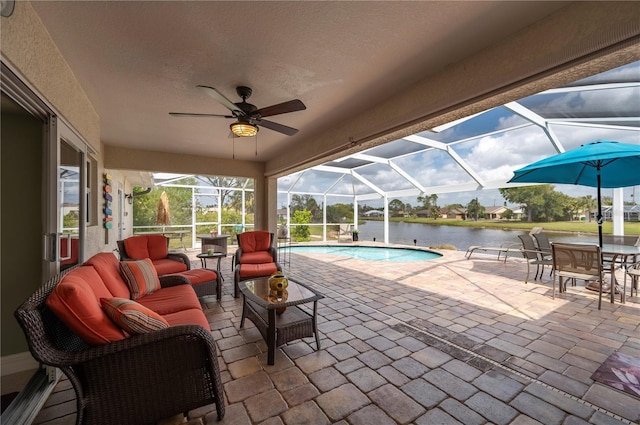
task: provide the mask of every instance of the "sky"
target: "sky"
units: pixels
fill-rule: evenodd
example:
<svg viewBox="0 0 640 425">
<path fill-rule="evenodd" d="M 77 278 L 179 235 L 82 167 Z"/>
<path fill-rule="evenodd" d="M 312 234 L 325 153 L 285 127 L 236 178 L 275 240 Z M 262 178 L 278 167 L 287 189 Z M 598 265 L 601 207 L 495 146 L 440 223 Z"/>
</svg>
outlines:
<svg viewBox="0 0 640 425">
<path fill-rule="evenodd" d="M 569 84 L 561 90 L 552 90 L 516 101 L 549 122 L 550 130 L 565 149 L 569 150 L 598 139 L 612 140 L 640 145 L 640 62 L 636 62 Z M 446 144 L 485 182 L 504 183 L 513 176 L 513 171 L 538 160 L 555 154 L 556 150 L 544 129 L 501 105 L 438 133 L 427 131 L 417 135 L 433 141 Z M 424 150 L 424 146 L 404 140 L 399 140 L 362 152 L 388 159 L 428 189 L 425 194 L 437 194 L 439 206 L 459 203 L 465 205 L 476 196 L 483 206 L 503 205 L 504 201 L 498 190 L 482 190 L 451 193 L 439 192 L 434 188 L 451 185 L 473 183 L 473 178 L 444 150 L 436 149 Z M 278 191 L 292 187 L 296 190 L 317 193 L 363 194 L 373 192 L 370 188 L 356 179 L 346 176 L 336 184 L 339 174 L 319 171 L 306 171 L 278 179 Z M 354 169 L 365 179 L 386 192 L 415 188 L 412 184 L 386 164 L 372 164 Z M 573 197 L 590 195 L 596 197 L 596 188 L 570 185 L 555 185 L 555 189 Z M 362 163 L 354 159 L 333 161 L 330 165 L 341 167 L 357 166 Z M 624 188 L 623 201 L 633 201 L 634 188 Z M 416 197 L 391 196 L 389 200 L 396 198 L 417 206 Z M 360 203 L 382 208 L 383 202 L 381 198 L 377 201 L 366 200 Z M 353 203 L 353 197 L 342 198 L 332 197 L 331 202 Z M 603 189 L 602 196 L 613 196 L 613 189 Z M 286 195 L 280 194 L 278 203 L 281 207 L 286 201 Z M 635 187 L 636 197 L 640 197 L 640 187 Z M 577 127 L 577 120 L 584 125 Z"/>
</svg>

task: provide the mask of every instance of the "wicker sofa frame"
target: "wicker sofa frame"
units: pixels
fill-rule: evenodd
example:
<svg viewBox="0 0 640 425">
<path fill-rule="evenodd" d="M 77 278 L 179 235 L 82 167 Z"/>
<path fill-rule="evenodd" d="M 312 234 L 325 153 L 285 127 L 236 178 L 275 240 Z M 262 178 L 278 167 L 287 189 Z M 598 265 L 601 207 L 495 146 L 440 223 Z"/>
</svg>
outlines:
<svg viewBox="0 0 640 425">
<path fill-rule="evenodd" d="M 25 334 L 31 354 L 40 363 L 58 368 L 67 376 L 73 387 L 76 397 L 76 424 L 98 425 L 103 424 L 153 424 L 160 420 L 206 405 L 215 403 L 218 420 L 223 419 L 225 412 L 223 390 L 213 337 L 208 330 L 198 325 L 179 325 L 98 346 L 89 346 L 61 322 L 46 305 L 46 300 L 64 275 L 79 266 L 74 266 L 49 280 L 15 311 L 15 316 Z M 161 285 L 184 284 L 184 279 L 170 276 L 166 279 L 161 278 Z"/>
</svg>

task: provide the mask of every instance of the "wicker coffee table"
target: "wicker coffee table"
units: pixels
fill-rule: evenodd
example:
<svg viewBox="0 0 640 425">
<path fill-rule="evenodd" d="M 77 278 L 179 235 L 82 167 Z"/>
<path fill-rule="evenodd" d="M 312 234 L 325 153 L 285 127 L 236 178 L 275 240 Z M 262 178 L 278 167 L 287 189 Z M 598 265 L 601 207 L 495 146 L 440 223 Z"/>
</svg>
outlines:
<svg viewBox="0 0 640 425">
<path fill-rule="evenodd" d="M 239 288 L 243 296 L 243 310 L 240 328 L 244 327 L 245 318 L 250 319 L 256 326 L 267 343 L 268 349 L 268 364 L 273 365 L 275 361 L 275 348 L 291 341 L 315 335 L 316 348 L 320 350 L 320 343 L 317 328 L 317 301 L 324 297 L 320 293 L 300 283 L 290 280 L 287 289 L 281 296 L 269 288 L 268 277 L 239 282 Z M 313 309 L 311 314 L 297 306 L 313 302 Z"/>
</svg>

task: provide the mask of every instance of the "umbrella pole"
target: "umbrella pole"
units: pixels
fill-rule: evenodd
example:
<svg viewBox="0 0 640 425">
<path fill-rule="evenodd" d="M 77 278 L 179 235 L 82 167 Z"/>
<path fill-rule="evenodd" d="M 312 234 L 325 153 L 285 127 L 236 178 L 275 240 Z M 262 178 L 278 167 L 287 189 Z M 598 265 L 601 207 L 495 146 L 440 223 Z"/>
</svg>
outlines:
<svg viewBox="0 0 640 425">
<path fill-rule="evenodd" d="M 600 164 L 598 164 L 597 169 L 597 193 L 598 209 L 597 216 L 598 230 L 600 253 L 600 264 L 603 265 L 603 258 L 602 254 L 603 240 L 602 228 L 603 222 L 601 202 L 601 183 Z M 601 270 L 601 276 L 602 278 L 599 287 L 599 295 L 598 310 L 602 309 L 601 308 L 602 296 L 602 288 L 604 284 L 604 276 Z M 611 290 L 614 290 L 613 285 L 613 279 L 612 277 Z"/>
</svg>

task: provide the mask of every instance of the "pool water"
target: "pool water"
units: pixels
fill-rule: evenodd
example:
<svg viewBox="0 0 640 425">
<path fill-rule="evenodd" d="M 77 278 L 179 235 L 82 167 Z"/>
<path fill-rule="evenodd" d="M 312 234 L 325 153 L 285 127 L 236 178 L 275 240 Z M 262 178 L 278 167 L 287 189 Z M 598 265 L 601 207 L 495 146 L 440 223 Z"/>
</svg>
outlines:
<svg viewBox="0 0 640 425">
<path fill-rule="evenodd" d="M 441 257 L 442 255 L 434 252 L 407 248 L 376 247 L 365 246 L 290 246 L 290 253 L 311 254 L 326 254 L 339 255 L 359 259 L 378 261 L 405 262 L 430 260 Z"/>
</svg>

